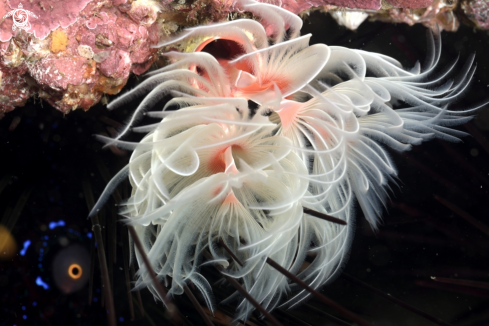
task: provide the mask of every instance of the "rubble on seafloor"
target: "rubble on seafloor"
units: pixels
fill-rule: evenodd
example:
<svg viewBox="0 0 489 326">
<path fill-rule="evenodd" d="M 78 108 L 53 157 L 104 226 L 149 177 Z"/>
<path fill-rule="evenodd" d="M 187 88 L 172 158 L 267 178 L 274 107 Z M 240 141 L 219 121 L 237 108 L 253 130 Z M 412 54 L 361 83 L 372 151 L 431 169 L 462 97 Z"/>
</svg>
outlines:
<svg viewBox="0 0 489 326">
<path fill-rule="evenodd" d="M 0 118 L 7 112 L 24 105 L 29 98 L 37 96 L 64 113 L 80 108 L 87 110 L 100 101 L 104 94 L 118 94 L 125 85 L 131 73 L 139 75 L 148 70 L 158 57 L 158 49 L 152 48 L 161 40 L 167 38 L 182 28 L 250 15 L 240 10 L 238 0 L 211 1 L 207 0 L 45 0 L 38 1 L 0 0 Z M 459 21 L 468 22 L 481 29 L 489 29 L 489 6 L 487 1 L 479 0 L 272 0 L 268 2 L 282 7 L 297 14 L 305 15 L 311 10 L 329 11 L 339 23 L 355 30 L 366 18 L 388 22 L 421 23 L 431 27 L 437 25 L 446 30 L 455 31 L 459 25 Z M 13 23 L 23 9 L 29 24 L 19 28 Z"/>
</svg>

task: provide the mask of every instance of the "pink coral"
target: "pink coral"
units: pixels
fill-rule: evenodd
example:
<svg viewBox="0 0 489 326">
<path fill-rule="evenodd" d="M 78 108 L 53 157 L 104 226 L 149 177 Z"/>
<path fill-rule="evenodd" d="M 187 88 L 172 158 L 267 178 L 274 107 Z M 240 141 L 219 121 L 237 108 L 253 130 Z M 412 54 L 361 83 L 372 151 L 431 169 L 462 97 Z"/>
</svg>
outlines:
<svg viewBox="0 0 489 326">
<path fill-rule="evenodd" d="M 26 31 L 32 33 L 36 38 L 45 39 L 51 31 L 59 27 L 66 28 L 74 23 L 78 20 L 80 11 L 91 1 L 89 0 L 49 0 L 33 1 L 7 0 L 7 5 L 12 9 L 18 8 L 19 4 L 22 3 L 23 8 L 30 11 L 35 14 L 38 18 L 30 17 L 29 21 L 31 28 Z M 8 41 L 10 37 L 7 39 L 0 39 L 2 42 Z"/>
<path fill-rule="evenodd" d="M 386 2 L 394 7 L 399 8 L 425 8 L 431 5 L 433 1 L 434 0 L 387 0 Z"/>
<path fill-rule="evenodd" d="M 128 52 L 119 49 L 117 50 L 111 51 L 109 57 L 101 63 L 99 69 L 105 76 L 115 78 L 128 78 L 131 66 L 131 62 L 130 57 Z"/>
<path fill-rule="evenodd" d="M 487 30 L 489 29 L 489 2 L 482 0 L 470 0 L 462 2 L 462 8 L 466 14 L 469 19 L 479 28 Z"/>
<path fill-rule="evenodd" d="M 434 0 L 388 0 L 384 1 L 380 0 L 284 0 L 280 2 L 282 7 L 292 12 L 297 14 L 305 10 L 315 7 L 330 5 L 346 8 L 355 9 L 363 9 L 378 10 L 387 6 L 397 8 L 427 8 Z M 274 4 L 278 4 L 279 1 L 275 1 Z M 261 1 L 265 3 L 269 1 Z"/>
<path fill-rule="evenodd" d="M 9 40 L 12 36 L 12 27 L 13 23 L 12 19 L 3 19 L 1 20 L 0 21 L 0 42 L 5 42 Z M 6 1 L 0 1 L 0 19 L 6 15 L 8 15 L 6 14 L 12 10 L 13 9 L 8 6 Z"/>
<path fill-rule="evenodd" d="M 289 0 L 283 0 L 281 7 L 290 11 L 297 14 L 311 8 L 316 7 L 327 5 L 335 5 L 348 8 L 355 9 L 370 9 L 377 10 L 381 8 L 381 0 L 364 0 L 362 1 L 348 0 Z"/>
<path fill-rule="evenodd" d="M 10 69 L 6 74 L 6 69 L 0 66 L 0 86 L 1 90 L 0 95 L 0 108 L 2 108 L 0 113 L 12 111 L 17 106 L 23 106 L 28 99 L 33 93 L 33 89 L 29 83 L 28 77 L 24 76 L 24 68 L 18 68 Z"/>
<path fill-rule="evenodd" d="M 66 89 L 68 84 L 79 85 L 83 83 L 90 84 L 96 82 L 96 78 L 95 71 L 92 67 L 90 62 L 85 58 L 80 56 L 76 56 L 60 58 L 54 58 L 50 56 L 38 61 L 34 64 L 29 66 L 30 75 L 36 80 L 39 85 L 47 85 L 54 89 Z"/>
<path fill-rule="evenodd" d="M 89 1 L 81 1 L 68 8 L 64 18 L 54 25 L 44 23 L 41 29 L 34 18 L 31 22 L 32 27 L 28 31 L 18 30 L 12 35 L 12 19 L 5 19 L 1 25 L 2 31 L 1 35 L 4 41 L 8 37 L 9 41 L 0 42 L 0 67 L 4 76 L 11 75 L 18 66 L 23 68 L 18 80 L 14 81 L 6 78 L 0 88 L 0 111 L 9 111 L 15 106 L 21 106 L 25 101 L 20 101 L 7 85 L 19 85 L 21 79 L 28 78 L 32 84 L 25 100 L 37 90 L 40 97 L 64 113 L 79 108 L 88 109 L 99 101 L 104 93 L 117 94 L 126 83 L 130 73 L 140 74 L 146 71 L 156 59 L 156 50 L 150 47 L 158 42 L 158 28 L 154 22 L 159 7 L 153 2 L 147 0 L 138 2 L 138 5 L 127 4 L 123 1 L 114 1 L 106 0 L 101 2 Z M 44 7 L 53 5 L 53 10 L 48 10 L 50 19 L 58 21 L 56 8 L 71 2 L 57 2 L 53 0 L 40 2 Z M 9 12 L 11 7 L 19 2 L 0 0 L 0 13 Z M 30 3 L 23 8 L 34 12 L 34 5 Z M 151 6 L 146 10 L 142 7 L 144 2 Z M 43 13 L 35 11 L 40 20 Z M 132 18 L 128 13 L 134 8 Z M 7 34 L 4 27 L 9 28 Z"/>
<path fill-rule="evenodd" d="M 378 12 L 372 16 L 376 20 L 387 22 L 400 22 L 412 25 L 419 23 L 431 28 L 437 26 L 442 30 L 453 31 L 457 31 L 459 25 L 459 21 L 454 11 L 457 6 L 457 2 L 450 0 L 434 0 L 427 8 L 420 10 L 414 10 L 406 8 L 396 8 L 385 11 Z"/>
</svg>

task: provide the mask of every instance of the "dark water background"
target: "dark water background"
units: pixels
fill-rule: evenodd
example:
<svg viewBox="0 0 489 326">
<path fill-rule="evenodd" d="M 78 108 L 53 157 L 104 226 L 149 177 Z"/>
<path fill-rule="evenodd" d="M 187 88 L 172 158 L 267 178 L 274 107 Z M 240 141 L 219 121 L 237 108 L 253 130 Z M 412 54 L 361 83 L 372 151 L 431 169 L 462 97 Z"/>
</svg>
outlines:
<svg viewBox="0 0 489 326">
<path fill-rule="evenodd" d="M 94 270 L 94 301 L 88 306 L 88 284 L 75 293 L 63 294 L 55 285 L 52 274 L 54 257 L 61 251 L 79 243 L 90 253 L 91 227 L 82 181 L 90 185 L 96 199 L 106 185 L 100 172 L 103 165 L 113 176 L 128 159 L 104 149 L 91 135 L 107 132 L 102 116 L 123 122 L 131 111 L 131 105 L 109 113 L 101 103 L 87 112 L 78 110 L 65 116 L 48 105 L 30 100 L 27 105 L 8 114 L 0 123 L 0 179 L 8 174 L 12 176 L 10 183 L 0 195 L 0 218 L 11 213 L 22 194 L 31 191 L 12 232 L 20 248 L 29 239 L 31 243 L 24 256 L 17 255 L 14 259 L 0 262 L 0 325 L 107 325 L 106 316 L 101 304 L 101 284 L 98 262 Z M 391 152 L 399 170 L 399 187 L 393 185 L 392 201 L 384 215 L 384 223 L 377 233 L 373 233 L 358 209 L 357 228 L 349 261 L 344 272 L 454 325 L 489 325 L 489 290 L 433 282 L 430 277 L 435 276 L 489 282 L 489 237 L 434 199 L 437 195 L 460 207 L 483 223 L 489 226 L 489 181 L 489 154 L 475 137 L 468 136 L 456 144 L 435 140 L 417 147 L 406 155 Z M 312 43 L 320 42 L 382 53 L 396 58 L 406 67 L 411 68 L 417 59 L 423 60 L 426 54 L 426 29 L 421 26 L 363 23 L 355 33 L 340 27 L 328 16 L 316 12 L 305 20 L 303 34 L 313 33 Z M 489 97 L 489 33 L 462 26 L 457 33 L 442 32 L 443 51 L 440 66 L 447 65 L 460 54 L 461 64 L 472 53 L 476 52 L 477 71 L 467 93 L 452 108 L 469 108 Z M 322 293 L 377 325 L 436 325 L 341 278 L 322 289 Z M 117 261 L 112 265 L 114 296 L 118 325 L 170 325 L 161 304 L 155 302 L 147 290 L 140 291 L 147 318 L 142 319 L 136 306 L 136 321 L 130 322 L 123 266 L 121 227 L 117 222 Z M 302 306 L 291 312 L 292 317 L 277 313 L 284 325 L 338 325 L 311 308 Z M 471 124 L 482 136 L 482 141 L 489 142 L 489 107 L 483 108 Z M 193 325 L 203 325 L 197 314 L 186 298 L 176 298 L 176 304 Z M 110 223 L 114 209 L 111 201 L 104 213 L 109 225 L 104 230 L 115 230 Z M 14 116 L 22 116 L 21 124 L 13 131 L 7 131 Z M 311 299 L 309 305 L 339 316 L 336 312 Z M 65 225 L 50 229 L 49 223 L 64 220 Z M 49 289 L 35 284 L 39 276 Z M 129 83 L 135 85 L 138 81 L 133 77 Z M 232 312 L 230 307 L 222 307 L 223 311 Z M 468 131 L 464 125 L 459 130 Z"/>
</svg>

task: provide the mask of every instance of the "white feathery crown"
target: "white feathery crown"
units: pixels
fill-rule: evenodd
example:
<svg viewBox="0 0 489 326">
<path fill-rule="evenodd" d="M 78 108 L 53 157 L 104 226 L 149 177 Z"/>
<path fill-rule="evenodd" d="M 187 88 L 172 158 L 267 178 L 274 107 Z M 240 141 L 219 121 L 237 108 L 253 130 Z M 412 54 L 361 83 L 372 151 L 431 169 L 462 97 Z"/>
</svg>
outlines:
<svg viewBox="0 0 489 326">
<path fill-rule="evenodd" d="M 244 19 L 187 29 L 180 35 L 158 46 L 199 42 L 190 53 L 171 52 L 164 54 L 172 63 L 149 74 L 146 80 L 111 103 L 108 108 L 113 109 L 146 94 L 127 125 L 115 139 L 99 136 L 100 141 L 133 151 L 129 164 L 111 181 L 90 214 L 95 213 L 104 203 L 117 184 L 128 177 L 133 189 L 130 198 L 123 203 L 120 212 L 135 228 L 154 270 L 173 295 L 182 294 L 184 285 L 191 282 L 201 291 L 211 312 L 214 305 L 211 285 L 200 272 L 204 251 L 211 252 L 212 262 L 223 265 L 226 274 L 236 279 L 266 309 L 296 306 L 310 295 L 264 262 L 269 257 L 315 289 L 334 279 L 346 262 L 354 228 L 354 204 L 356 200 L 372 228 L 377 229 L 388 194 L 388 185 L 398 175 L 386 148 L 403 151 L 435 137 L 456 142 L 465 133 L 449 128 L 465 122 L 477 108 L 459 111 L 449 110 L 449 104 L 462 94 L 474 73 L 472 56 L 456 79 L 451 78 L 454 65 L 440 71 L 437 66 L 441 51 L 439 34 L 431 38 L 431 51 L 424 70 L 418 65 L 408 72 L 394 59 L 380 54 L 321 44 L 309 45 L 311 35 L 299 36 L 302 22 L 297 16 L 276 6 L 246 0 L 237 2 L 237 9 L 251 12 L 262 21 Z M 134 127 L 140 117 L 169 93 L 173 98 L 160 110 L 145 114 L 160 121 L 152 125 Z M 136 252 L 139 268 L 137 286 L 147 286 L 157 296 L 140 255 Z M 304 213 L 305 207 L 345 221 L 346 225 L 335 224 Z M 255 308 L 244 299 L 237 307 L 236 318 L 245 320 Z M 123 141 L 122 137 L 131 131 L 147 133 L 140 143 Z M 237 264 L 220 244 L 221 240 L 243 263 Z M 303 264 L 309 254 L 311 262 L 304 269 Z"/>
</svg>

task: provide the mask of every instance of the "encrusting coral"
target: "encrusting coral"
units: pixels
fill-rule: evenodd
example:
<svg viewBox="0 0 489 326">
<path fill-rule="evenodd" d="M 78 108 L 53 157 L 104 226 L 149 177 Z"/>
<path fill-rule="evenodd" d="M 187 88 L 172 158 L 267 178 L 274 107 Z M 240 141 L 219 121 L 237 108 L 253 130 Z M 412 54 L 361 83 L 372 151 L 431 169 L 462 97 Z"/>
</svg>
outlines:
<svg viewBox="0 0 489 326">
<path fill-rule="evenodd" d="M 149 47 L 158 42 L 159 34 L 158 26 L 153 19 L 160 7 L 146 1 L 135 1 L 132 5 L 121 0 L 89 1 L 63 1 L 21 2 L 17 0 L 1 0 L 0 5 L 0 18 L 21 4 L 23 9 L 33 13 L 37 17 L 29 16 L 30 29 L 13 29 L 13 18 L 5 18 L 0 23 L 0 70 L 5 76 L 0 89 L 0 112 L 8 112 L 25 103 L 29 97 L 35 94 L 63 113 L 67 113 L 78 108 L 86 110 L 98 103 L 104 94 L 117 94 L 125 85 L 130 73 L 140 74 L 146 71 L 156 58 L 156 50 Z M 142 5 L 147 5 L 145 10 L 140 9 Z M 141 16 L 144 10 L 146 16 Z M 22 94 L 21 98 L 16 94 Z"/>
<path fill-rule="evenodd" d="M 171 64 L 150 73 L 146 80 L 111 103 L 108 108 L 113 109 L 147 93 L 127 125 L 116 138 L 98 137 L 107 144 L 134 151 L 128 164 L 109 184 L 90 214 L 96 214 L 118 183 L 128 177 L 134 190 L 119 212 L 135 227 L 158 278 L 168 286 L 170 295 L 182 294 L 185 283 L 193 282 L 202 293 L 211 311 L 213 306 L 212 288 L 200 271 L 202 264 L 216 263 L 223 265 L 226 274 L 240 281 L 249 293 L 264 307 L 270 310 L 277 306 L 292 307 L 307 298 L 309 294 L 265 263 L 269 257 L 315 289 L 334 279 L 346 261 L 353 234 L 355 198 L 372 228 L 376 228 L 386 201 L 388 183 L 396 177 L 396 170 L 384 147 L 402 151 L 435 137 L 455 141 L 465 133 L 448 128 L 466 122 L 477 108 L 459 111 L 449 110 L 449 104 L 463 93 L 475 70 L 472 56 L 457 77 L 452 78 L 454 65 L 441 70 L 437 65 L 441 50 L 439 35 L 431 38 L 431 52 L 423 69 L 417 64 L 412 70 L 404 70 L 395 59 L 379 54 L 321 44 L 309 45 L 310 35 L 298 36 L 302 23 L 296 16 L 278 7 L 244 0 L 240 6 L 262 20 L 239 19 L 235 21 L 187 29 L 173 39 L 160 43 L 157 47 L 187 49 L 188 53 L 170 52 L 165 54 Z M 140 255 L 137 251 L 136 258 L 140 266 L 138 286 L 147 286 L 158 297 Z M 344 220 L 347 225 L 336 224 L 304 213 L 310 209 Z M 237 306 L 237 319 L 246 319 L 254 308 L 246 299 Z M 129 131 L 147 133 L 140 143 L 121 140 Z M 151 125 L 135 127 L 142 114 L 161 120 Z M 168 94 L 174 97 L 159 111 L 146 112 Z M 230 259 L 221 241 L 237 255 L 243 266 Z M 204 250 L 210 251 L 212 261 L 203 261 Z M 310 253 L 312 262 L 304 268 L 303 262 Z M 241 298 L 235 293 L 228 301 Z"/>
<path fill-rule="evenodd" d="M 183 28 L 242 18 L 253 18 L 253 11 L 247 10 L 253 6 L 242 1 L 216 1 L 198 0 L 194 1 L 126 0 L 68 0 L 62 1 L 48 0 L 38 1 L 0 0 L 0 71 L 3 77 L 0 87 L 0 113 L 5 113 L 25 104 L 29 98 L 36 95 L 64 113 L 80 108 L 87 110 L 101 100 L 104 94 L 114 95 L 122 90 L 131 74 L 139 75 L 147 71 L 156 62 L 158 50 L 151 47 L 161 40 L 170 37 Z M 330 12 L 342 24 L 355 30 L 369 15 L 372 19 L 392 22 L 419 23 L 432 27 L 437 24 L 447 30 L 456 30 L 459 24 L 454 9 L 457 5 L 456 1 L 434 0 L 357 0 L 285 0 L 271 2 L 290 12 L 304 15 L 316 8 Z M 487 28 L 487 5 L 483 1 L 467 0 L 462 3 L 465 14 L 480 28 Z M 26 10 L 29 25 L 15 29 L 12 13 L 19 10 Z M 256 17 L 260 17 L 260 12 L 256 11 Z M 353 12 L 344 8 L 358 10 Z"/>
</svg>

